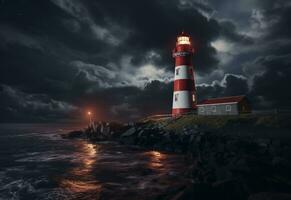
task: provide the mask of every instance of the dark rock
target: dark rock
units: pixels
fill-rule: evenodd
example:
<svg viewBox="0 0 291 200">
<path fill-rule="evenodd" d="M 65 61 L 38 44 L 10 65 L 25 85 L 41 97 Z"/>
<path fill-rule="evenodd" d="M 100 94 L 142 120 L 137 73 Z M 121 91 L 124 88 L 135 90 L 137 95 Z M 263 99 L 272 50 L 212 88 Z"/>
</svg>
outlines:
<svg viewBox="0 0 291 200">
<path fill-rule="evenodd" d="M 271 144 L 271 140 L 269 139 L 259 139 L 255 142 L 257 142 L 259 146 L 263 147 L 267 147 Z"/>
<path fill-rule="evenodd" d="M 142 137 L 142 136 L 144 132 L 143 128 L 142 130 L 139 131 L 137 135 L 138 137 Z"/>
<path fill-rule="evenodd" d="M 133 127 L 129 129 L 120 136 L 122 137 L 126 137 L 131 136 L 136 133 L 136 129 L 137 128 Z"/>
<path fill-rule="evenodd" d="M 216 182 L 211 186 L 213 186 L 213 190 L 216 197 L 215 199 L 232 200 L 243 200 L 247 198 L 248 197 L 248 193 L 245 188 L 243 183 L 241 181 L 234 179 L 227 179 L 229 180 L 225 180 Z"/>
<path fill-rule="evenodd" d="M 79 138 L 84 137 L 84 131 L 79 130 L 77 131 L 72 131 L 68 133 L 64 134 L 61 134 L 61 137 L 67 139 Z"/>
<path fill-rule="evenodd" d="M 274 193 L 266 192 L 263 192 L 259 193 L 253 194 L 249 196 L 248 200 L 291 200 L 291 194 L 285 193 Z"/>
<path fill-rule="evenodd" d="M 232 178 L 232 174 L 230 169 L 226 166 L 224 166 L 216 168 L 215 172 L 217 173 L 215 174 L 218 181 L 219 180 L 227 180 Z"/>
</svg>

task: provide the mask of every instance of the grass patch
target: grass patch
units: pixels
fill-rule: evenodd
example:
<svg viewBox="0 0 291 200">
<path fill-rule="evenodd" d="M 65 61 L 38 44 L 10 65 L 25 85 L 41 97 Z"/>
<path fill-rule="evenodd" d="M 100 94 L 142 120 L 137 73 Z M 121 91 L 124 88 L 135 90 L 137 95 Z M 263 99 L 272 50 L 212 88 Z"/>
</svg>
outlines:
<svg viewBox="0 0 291 200">
<path fill-rule="evenodd" d="M 178 118 L 174 119 L 168 119 L 155 121 L 154 123 L 157 123 L 163 126 L 167 130 L 175 131 L 176 132 L 182 132 L 184 127 L 193 127 L 197 125 L 203 127 L 214 129 L 218 129 L 230 127 L 237 126 L 238 128 L 243 126 L 252 127 L 275 128 L 291 128 L 291 114 L 286 114 L 259 115 L 245 114 L 247 115 L 227 116 L 210 116 L 188 115 L 182 116 Z"/>
</svg>

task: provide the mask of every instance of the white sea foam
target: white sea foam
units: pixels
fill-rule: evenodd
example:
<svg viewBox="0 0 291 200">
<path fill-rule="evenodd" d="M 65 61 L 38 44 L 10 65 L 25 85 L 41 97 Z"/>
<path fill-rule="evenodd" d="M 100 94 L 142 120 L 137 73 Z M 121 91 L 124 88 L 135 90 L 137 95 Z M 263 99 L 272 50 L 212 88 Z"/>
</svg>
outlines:
<svg viewBox="0 0 291 200">
<path fill-rule="evenodd" d="M 25 166 L 14 166 L 16 167 L 11 167 L 6 169 L 6 171 L 11 172 L 19 172 L 20 170 L 20 172 L 25 170 Z"/>
<path fill-rule="evenodd" d="M 36 191 L 30 180 L 18 179 L 19 180 L 14 180 L 0 186 L 0 199 L 14 199 L 16 200 L 21 199 L 20 195 L 32 193 L 36 193 L 34 192 Z"/>
</svg>

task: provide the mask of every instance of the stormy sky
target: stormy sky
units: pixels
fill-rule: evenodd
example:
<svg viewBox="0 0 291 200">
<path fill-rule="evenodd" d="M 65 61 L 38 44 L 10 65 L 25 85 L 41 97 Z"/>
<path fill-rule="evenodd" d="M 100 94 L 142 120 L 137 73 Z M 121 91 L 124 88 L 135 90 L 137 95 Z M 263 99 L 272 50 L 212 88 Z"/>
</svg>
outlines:
<svg viewBox="0 0 291 200">
<path fill-rule="evenodd" d="M 96 119 L 109 120 L 131 120 L 154 114 L 171 112 L 174 64 L 171 54 L 177 34 L 184 30 L 192 36 L 195 49 L 194 64 L 198 99 L 245 94 L 249 97 L 254 109 L 272 109 L 277 108 L 290 109 L 291 105 L 291 29 L 291 2 L 284 0 L 128 0 L 44 0 L 0 0 L 0 122 L 43 122 L 76 120 L 83 119 L 86 110 L 91 109 Z"/>
</svg>

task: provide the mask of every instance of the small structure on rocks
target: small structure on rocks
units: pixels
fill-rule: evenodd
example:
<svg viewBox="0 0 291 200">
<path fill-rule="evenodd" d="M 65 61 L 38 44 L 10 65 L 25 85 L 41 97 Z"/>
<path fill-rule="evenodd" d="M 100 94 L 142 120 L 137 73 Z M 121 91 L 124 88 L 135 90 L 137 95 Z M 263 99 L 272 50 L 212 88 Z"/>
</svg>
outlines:
<svg viewBox="0 0 291 200">
<path fill-rule="evenodd" d="M 198 109 L 198 115 L 237 115 L 243 113 L 250 113 L 251 111 L 251 107 L 249 102 L 246 96 L 242 95 L 240 96 L 234 96 L 218 98 L 208 99 L 203 100 L 200 104 L 197 105 Z"/>
</svg>

